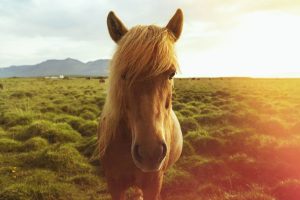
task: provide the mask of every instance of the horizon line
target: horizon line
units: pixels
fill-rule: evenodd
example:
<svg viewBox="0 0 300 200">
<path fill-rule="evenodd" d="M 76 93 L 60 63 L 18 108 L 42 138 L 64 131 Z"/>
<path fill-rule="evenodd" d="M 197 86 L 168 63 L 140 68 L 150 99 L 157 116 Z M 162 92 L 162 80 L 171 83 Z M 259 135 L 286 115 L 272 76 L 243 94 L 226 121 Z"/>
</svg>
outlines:
<svg viewBox="0 0 300 200">
<path fill-rule="evenodd" d="M 174 79 L 197 79 L 195 80 L 204 79 L 300 79 L 300 75 L 299 77 L 263 77 L 245 76 L 191 76 L 189 77 L 174 77 Z M 23 76 L 25 77 L 20 76 L 2 77 L 0 77 L 0 79 L 20 78 L 42 78 L 52 76 L 57 76 L 62 75 L 64 74 L 52 74 L 54 75 L 40 76 Z M 108 76 L 99 76 L 77 75 L 63 75 L 66 77 L 83 78 L 89 77 L 96 78 L 108 78 Z"/>
<path fill-rule="evenodd" d="M 179 72 L 175 78 L 250 78 L 273 79 L 296 79 L 300 78 L 300 75 L 292 75 L 286 76 L 288 75 L 282 75 L 282 76 L 277 74 L 272 76 L 260 75 L 249 75 L 243 74 L 237 75 L 231 74 L 233 75 L 227 75 L 225 74 L 223 75 L 219 73 L 214 75 L 210 73 L 210 75 L 192 75 L 189 73 L 184 74 L 184 73 Z M 12 65 L 5 67 L 1 67 L 0 65 L 0 72 L 2 68 L 3 69 L 6 69 L 12 67 L 17 67 L 28 66 L 37 65 L 50 60 L 54 60 L 61 61 L 71 59 L 76 60 L 78 61 L 86 64 L 86 63 L 95 61 L 100 60 L 111 60 L 111 58 L 100 58 L 90 59 L 86 61 L 82 61 L 82 60 L 70 57 L 66 57 L 64 58 L 58 58 L 60 59 L 51 58 L 43 60 L 44 61 L 37 62 L 34 64 L 28 64 Z M 12 78 L 10 77 L 5 77 L 8 78 Z M 25 78 L 27 77 L 23 77 L 21 78 Z"/>
</svg>

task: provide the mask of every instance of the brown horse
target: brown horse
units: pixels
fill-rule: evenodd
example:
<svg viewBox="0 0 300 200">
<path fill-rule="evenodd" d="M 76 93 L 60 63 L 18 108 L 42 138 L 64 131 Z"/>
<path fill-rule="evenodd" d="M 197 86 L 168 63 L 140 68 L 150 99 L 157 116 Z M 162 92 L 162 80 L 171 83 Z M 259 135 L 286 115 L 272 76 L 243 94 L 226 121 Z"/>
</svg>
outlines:
<svg viewBox="0 0 300 200">
<path fill-rule="evenodd" d="M 107 20 L 108 29 L 111 37 L 118 45 L 110 64 L 110 75 L 108 81 L 108 92 L 101 118 L 98 132 L 100 155 L 108 185 L 108 189 L 114 200 L 124 199 L 126 190 L 130 187 L 140 188 L 138 190 L 144 200 L 153 200 L 160 199 L 160 191 L 162 186 L 163 174 L 167 169 L 179 159 L 182 149 L 182 134 L 178 120 L 172 108 L 172 99 L 173 77 L 178 69 L 177 63 L 174 51 L 174 44 L 181 34 L 183 21 L 183 13 L 179 8 L 166 27 L 161 28 L 153 25 L 147 26 L 136 26 L 128 30 L 113 12 L 109 13 Z"/>
</svg>

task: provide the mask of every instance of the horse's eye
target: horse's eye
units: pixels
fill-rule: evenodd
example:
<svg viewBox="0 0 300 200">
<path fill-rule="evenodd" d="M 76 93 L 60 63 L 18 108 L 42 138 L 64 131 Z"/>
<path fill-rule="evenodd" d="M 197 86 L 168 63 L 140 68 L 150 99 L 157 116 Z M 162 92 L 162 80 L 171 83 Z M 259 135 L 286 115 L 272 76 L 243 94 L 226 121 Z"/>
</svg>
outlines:
<svg viewBox="0 0 300 200">
<path fill-rule="evenodd" d="M 172 72 L 169 76 L 169 80 L 170 80 L 175 76 L 175 72 Z"/>
</svg>

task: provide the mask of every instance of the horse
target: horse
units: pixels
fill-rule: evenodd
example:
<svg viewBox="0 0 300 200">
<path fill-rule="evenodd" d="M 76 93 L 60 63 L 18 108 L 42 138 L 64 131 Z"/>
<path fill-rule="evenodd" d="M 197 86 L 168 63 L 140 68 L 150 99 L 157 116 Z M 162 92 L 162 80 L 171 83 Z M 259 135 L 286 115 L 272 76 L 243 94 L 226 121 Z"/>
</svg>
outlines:
<svg viewBox="0 0 300 200">
<path fill-rule="evenodd" d="M 107 95 L 98 126 L 98 152 L 107 182 L 108 190 L 114 200 L 125 200 L 127 188 L 135 188 L 140 195 L 138 199 L 151 200 L 161 199 L 160 193 L 162 186 L 164 172 L 178 160 L 182 151 L 183 139 L 180 124 L 172 108 L 172 90 L 174 86 L 173 77 L 179 69 L 175 54 L 174 45 L 181 35 L 183 23 L 183 13 L 179 8 L 165 27 L 153 25 L 146 26 L 138 25 L 128 30 L 118 17 L 111 10 L 107 17 L 107 24 L 109 33 L 112 39 L 118 45 L 110 62 Z"/>
</svg>

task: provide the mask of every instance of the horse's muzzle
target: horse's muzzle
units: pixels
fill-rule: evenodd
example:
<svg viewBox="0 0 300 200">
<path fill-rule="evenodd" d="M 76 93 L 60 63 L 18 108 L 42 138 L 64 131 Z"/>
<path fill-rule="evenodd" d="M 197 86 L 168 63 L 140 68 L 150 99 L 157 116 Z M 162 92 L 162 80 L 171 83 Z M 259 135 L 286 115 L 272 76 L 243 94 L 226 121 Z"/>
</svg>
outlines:
<svg viewBox="0 0 300 200">
<path fill-rule="evenodd" d="M 137 144 L 134 145 L 132 155 L 136 165 L 139 168 L 143 171 L 155 171 L 159 170 L 160 167 L 162 162 L 166 156 L 167 151 L 167 147 L 164 141 L 153 147 L 153 145 L 149 146 L 145 146 Z"/>
</svg>

